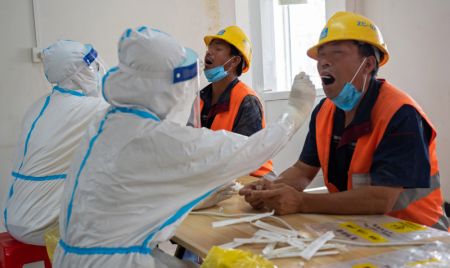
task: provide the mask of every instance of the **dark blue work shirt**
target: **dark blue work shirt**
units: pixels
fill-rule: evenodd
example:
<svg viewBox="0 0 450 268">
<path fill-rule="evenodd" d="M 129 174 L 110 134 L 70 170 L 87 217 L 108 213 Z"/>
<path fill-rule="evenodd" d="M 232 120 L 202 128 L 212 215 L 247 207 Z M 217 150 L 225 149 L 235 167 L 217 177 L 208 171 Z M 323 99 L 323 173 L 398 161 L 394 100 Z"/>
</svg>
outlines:
<svg viewBox="0 0 450 268">
<path fill-rule="evenodd" d="M 371 184 L 378 186 L 394 186 L 408 188 L 426 188 L 430 186 L 430 164 L 428 146 L 431 136 L 431 128 L 414 107 L 404 104 L 394 115 L 387 127 L 383 137 L 374 153 L 372 165 L 370 170 Z M 370 133 L 370 118 L 372 109 L 377 99 L 383 80 L 372 80 L 368 90 L 357 109 L 354 117 L 351 123 L 345 128 L 345 112 L 339 108 L 335 110 L 329 161 L 329 182 L 333 184 L 341 191 L 347 190 L 348 172 L 355 147 L 357 138 Z M 316 122 L 317 114 L 326 99 L 323 99 L 315 108 L 312 114 L 309 129 L 300 158 L 302 162 L 312 166 L 320 167 L 316 141 Z"/>
<path fill-rule="evenodd" d="M 233 128 L 231 131 L 242 135 L 249 136 L 262 129 L 262 106 L 257 96 L 248 95 L 242 101 L 233 124 Z M 230 106 L 230 101 L 231 91 L 239 81 L 237 78 L 231 82 L 220 96 L 216 104 L 212 105 L 212 84 L 210 84 L 200 91 L 200 96 L 204 104 L 201 113 L 201 122 L 202 126 L 210 129 L 217 114 L 228 111 Z"/>
</svg>

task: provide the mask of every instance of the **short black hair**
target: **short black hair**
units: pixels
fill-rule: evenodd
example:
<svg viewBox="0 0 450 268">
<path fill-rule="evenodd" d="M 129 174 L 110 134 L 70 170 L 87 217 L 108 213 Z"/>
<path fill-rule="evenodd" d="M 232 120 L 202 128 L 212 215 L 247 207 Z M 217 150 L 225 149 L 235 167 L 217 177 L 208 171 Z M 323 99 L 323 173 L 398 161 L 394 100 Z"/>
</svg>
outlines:
<svg viewBox="0 0 450 268">
<path fill-rule="evenodd" d="M 364 42 L 354 41 L 356 45 L 357 45 L 359 50 L 359 54 L 363 57 L 365 57 L 374 56 L 376 59 L 376 63 L 375 67 L 371 73 L 372 77 L 374 77 L 377 75 L 379 67 L 379 63 L 384 56 L 383 52 L 382 52 L 377 48 L 372 45 L 369 44 Z"/>
<path fill-rule="evenodd" d="M 234 56 L 238 56 L 242 59 L 236 68 L 236 74 L 238 77 L 241 76 L 244 65 L 244 58 L 238 49 L 234 46 L 230 44 L 231 50 L 231 55 Z"/>
</svg>

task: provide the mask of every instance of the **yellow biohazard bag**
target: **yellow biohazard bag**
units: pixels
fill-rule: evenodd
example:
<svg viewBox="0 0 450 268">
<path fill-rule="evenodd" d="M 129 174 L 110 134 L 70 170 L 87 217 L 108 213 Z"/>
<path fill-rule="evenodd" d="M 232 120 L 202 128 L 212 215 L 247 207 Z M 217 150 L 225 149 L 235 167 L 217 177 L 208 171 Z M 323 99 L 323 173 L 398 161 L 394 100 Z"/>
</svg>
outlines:
<svg viewBox="0 0 450 268">
<path fill-rule="evenodd" d="M 255 254 L 251 252 L 235 249 L 225 249 L 215 246 L 210 249 L 201 267 L 202 268 L 275 268 L 276 266 L 271 262 L 261 256 Z"/>
<path fill-rule="evenodd" d="M 56 224 L 46 230 L 44 234 L 45 245 L 50 261 L 53 261 L 53 255 L 56 248 L 59 240 L 60 238 L 59 228 L 59 224 Z"/>
</svg>

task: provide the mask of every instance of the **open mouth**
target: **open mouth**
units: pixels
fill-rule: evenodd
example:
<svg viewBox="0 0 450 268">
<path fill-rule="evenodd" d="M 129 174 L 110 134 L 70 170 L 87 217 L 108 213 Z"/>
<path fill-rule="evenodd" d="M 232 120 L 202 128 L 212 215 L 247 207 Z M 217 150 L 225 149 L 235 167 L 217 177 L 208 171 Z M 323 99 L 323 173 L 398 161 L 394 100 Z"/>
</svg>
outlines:
<svg viewBox="0 0 450 268">
<path fill-rule="evenodd" d="M 209 58 L 205 58 L 205 62 L 204 60 L 205 64 L 205 67 L 207 67 L 212 64 L 213 64 L 212 60 Z"/>
<path fill-rule="evenodd" d="M 335 79 L 333 76 L 329 75 L 325 75 L 321 76 L 322 83 L 325 85 L 329 85 L 333 83 L 334 83 Z"/>
</svg>

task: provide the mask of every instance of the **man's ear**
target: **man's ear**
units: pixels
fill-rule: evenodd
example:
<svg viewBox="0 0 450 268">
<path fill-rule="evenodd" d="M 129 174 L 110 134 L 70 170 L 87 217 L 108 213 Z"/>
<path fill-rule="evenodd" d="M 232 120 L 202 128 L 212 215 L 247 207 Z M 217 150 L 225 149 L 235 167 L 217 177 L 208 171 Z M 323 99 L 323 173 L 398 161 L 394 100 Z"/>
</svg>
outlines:
<svg viewBox="0 0 450 268">
<path fill-rule="evenodd" d="M 242 60 L 242 56 L 236 55 L 231 61 L 233 65 L 233 67 L 237 67 L 240 63 Z"/>
<path fill-rule="evenodd" d="M 376 67 L 377 61 L 375 56 L 370 56 L 366 58 L 365 66 L 363 68 L 364 72 L 368 74 L 372 73 L 372 72 Z"/>
<path fill-rule="evenodd" d="M 230 70 L 232 70 L 235 75 L 238 75 L 237 69 L 242 59 L 242 57 L 238 55 L 235 55 L 230 61 Z"/>
</svg>

